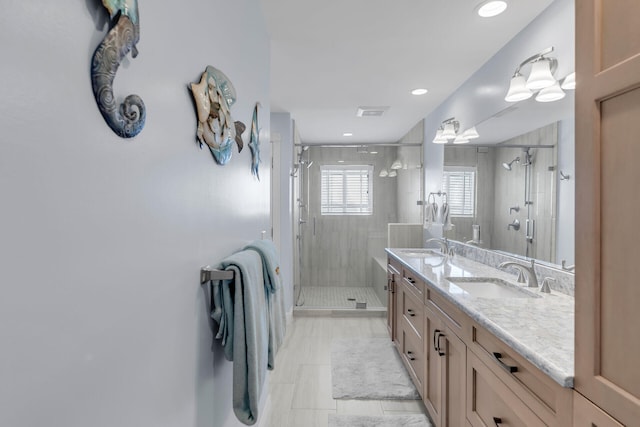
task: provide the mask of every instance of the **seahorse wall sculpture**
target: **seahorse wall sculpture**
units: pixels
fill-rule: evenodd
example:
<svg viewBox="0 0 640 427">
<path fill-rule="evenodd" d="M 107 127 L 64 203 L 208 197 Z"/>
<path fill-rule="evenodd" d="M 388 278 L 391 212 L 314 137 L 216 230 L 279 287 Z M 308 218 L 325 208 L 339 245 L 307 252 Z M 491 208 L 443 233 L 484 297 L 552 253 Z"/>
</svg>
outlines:
<svg viewBox="0 0 640 427">
<path fill-rule="evenodd" d="M 92 61 L 91 70 L 93 93 L 101 113 L 109 126 L 119 137 L 128 138 L 136 136 L 144 127 L 146 116 L 145 104 L 140 97 L 132 94 L 126 97 L 122 103 L 118 106 L 113 91 L 113 82 L 117 71 L 122 60 L 131 50 L 133 59 L 138 53 L 136 46 L 140 36 L 140 31 L 137 0 L 102 0 L 103 4 L 110 14 L 115 24 L 109 31 L 94 53 Z"/>
</svg>

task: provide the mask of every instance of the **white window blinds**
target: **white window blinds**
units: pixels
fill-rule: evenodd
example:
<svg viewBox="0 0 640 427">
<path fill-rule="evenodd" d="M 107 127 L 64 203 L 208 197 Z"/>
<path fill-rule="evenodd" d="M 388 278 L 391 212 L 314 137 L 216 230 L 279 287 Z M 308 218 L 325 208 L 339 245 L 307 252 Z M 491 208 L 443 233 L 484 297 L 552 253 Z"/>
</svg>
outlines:
<svg viewBox="0 0 640 427">
<path fill-rule="evenodd" d="M 464 217 L 474 217 L 476 200 L 475 198 L 476 188 L 476 169 L 471 167 L 445 167 L 443 175 L 443 191 L 447 193 L 447 202 L 449 206 L 449 211 L 451 216 Z"/>
<path fill-rule="evenodd" d="M 372 177 L 373 167 L 369 165 L 326 165 L 321 167 L 321 215 L 372 215 Z"/>
</svg>

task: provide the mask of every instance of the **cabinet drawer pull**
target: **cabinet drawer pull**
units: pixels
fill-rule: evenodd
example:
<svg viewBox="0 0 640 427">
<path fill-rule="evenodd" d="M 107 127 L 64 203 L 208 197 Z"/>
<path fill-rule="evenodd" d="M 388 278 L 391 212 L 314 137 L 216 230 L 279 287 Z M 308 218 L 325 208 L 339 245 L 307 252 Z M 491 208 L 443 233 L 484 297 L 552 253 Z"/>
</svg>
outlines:
<svg viewBox="0 0 640 427">
<path fill-rule="evenodd" d="M 437 351 L 439 356 L 445 356 L 445 352 L 443 351 L 442 350 L 440 346 L 440 338 L 445 337 L 447 337 L 441 331 L 437 330 Z"/>
<path fill-rule="evenodd" d="M 502 367 L 509 372 L 512 373 L 518 372 L 518 370 L 517 366 L 511 366 L 506 364 L 501 360 L 502 356 L 502 354 L 498 352 L 493 352 L 493 356 Z"/>
<path fill-rule="evenodd" d="M 414 279 L 407 277 L 406 279 L 409 283 L 414 284 L 416 283 Z"/>
<path fill-rule="evenodd" d="M 408 359 L 412 361 L 415 360 L 415 357 L 413 357 L 413 352 L 411 351 L 406 351 Z"/>
<path fill-rule="evenodd" d="M 416 315 L 414 311 L 411 309 L 407 309 L 407 314 L 408 312 L 409 316 L 414 317 Z"/>
<path fill-rule="evenodd" d="M 493 417 L 494 425 L 495 423 L 496 427 L 499 427 L 500 424 L 502 424 L 502 419 L 498 417 Z"/>
</svg>

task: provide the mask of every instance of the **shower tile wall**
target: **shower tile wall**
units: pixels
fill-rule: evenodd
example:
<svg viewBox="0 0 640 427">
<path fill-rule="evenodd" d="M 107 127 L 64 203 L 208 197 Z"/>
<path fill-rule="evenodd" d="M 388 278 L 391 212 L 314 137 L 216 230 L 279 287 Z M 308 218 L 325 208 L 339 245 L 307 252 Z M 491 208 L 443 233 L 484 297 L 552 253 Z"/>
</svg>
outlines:
<svg viewBox="0 0 640 427">
<path fill-rule="evenodd" d="M 525 221 L 527 214 L 524 192 L 524 180 L 525 168 L 522 164 L 525 154 L 522 148 L 495 148 L 495 178 L 494 183 L 495 197 L 493 241 L 492 248 L 532 257 L 537 259 L 555 261 L 556 197 L 555 168 L 549 169 L 557 164 L 557 148 L 533 148 L 530 151 L 533 156 L 533 165 L 531 171 L 531 218 L 535 220 L 534 238 L 527 255 L 527 244 L 525 238 Z M 528 146 L 543 145 L 553 145 L 557 147 L 557 122 L 547 126 L 504 142 L 503 144 Z M 522 158 L 521 165 L 514 163 L 511 171 L 504 169 L 502 163 L 511 161 L 516 157 Z M 506 228 L 515 219 L 519 219 L 521 226 L 519 231 Z M 521 211 L 509 213 L 509 207 L 518 206 Z"/>
<path fill-rule="evenodd" d="M 377 155 L 362 153 L 353 148 L 311 147 L 309 151 L 309 160 L 315 162 L 307 171 L 309 178 L 308 210 L 307 222 L 302 233 L 303 243 L 303 251 L 302 286 L 369 286 L 371 258 L 373 253 L 383 253 L 388 222 L 397 222 L 397 189 L 396 178 L 382 178 L 378 176 L 381 169 L 389 167 L 397 155 L 397 147 L 379 147 Z M 373 165 L 373 215 L 320 215 L 320 165 L 338 165 L 339 164 Z M 344 159 L 344 163 L 337 162 Z"/>
</svg>

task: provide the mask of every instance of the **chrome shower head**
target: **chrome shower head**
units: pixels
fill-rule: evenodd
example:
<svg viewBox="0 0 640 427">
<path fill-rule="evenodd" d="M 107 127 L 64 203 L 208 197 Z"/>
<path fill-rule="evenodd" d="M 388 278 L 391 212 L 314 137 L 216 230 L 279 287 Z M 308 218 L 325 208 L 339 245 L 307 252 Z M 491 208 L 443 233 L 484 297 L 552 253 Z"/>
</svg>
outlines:
<svg viewBox="0 0 640 427">
<path fill-rule="evenodd" d="M 503 168 L 504 168 L 509 171 L 512 170 L 512 165 L 514 162 L 519 163 L 520 161 L 520 157 L 517 157 L 510 162 L 506 163 L 507 162 L 502 163 Z"/>
</svg>

